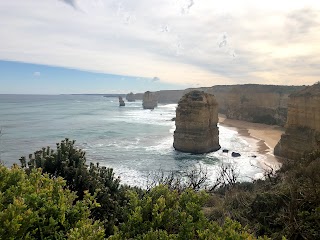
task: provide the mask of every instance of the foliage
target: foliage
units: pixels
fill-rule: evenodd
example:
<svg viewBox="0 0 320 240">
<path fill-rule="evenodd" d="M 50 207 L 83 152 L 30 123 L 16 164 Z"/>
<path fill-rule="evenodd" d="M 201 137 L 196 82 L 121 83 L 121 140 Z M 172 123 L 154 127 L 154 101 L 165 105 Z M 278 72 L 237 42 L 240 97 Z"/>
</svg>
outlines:
<svg viewBox="0 0 320 240">
<path fill-rule="evenodd" d="M 15 165 L 10 169 L 0 165 L 0 239 L 77 239 L 90 239 L 89 236 L 93 239 L 103 239 L 104 233 L 103 227 L 100 223 L 89 218 L 90 210 L 97 205 L 93 196 L 87 193 L 84 194 L 83 200 L 75 201 L 76 197 L 75 193 L 65 188 L 65 181 L 61 178 L 50 179 L 48 175 L 42 175 L 41 170 L 31 170 L 29 176 L 20 168 Z"/>
<path fill-rule="evenodd" d="M 237 222 L 227 219 L 221 228 L 218 223 L 208 221 L 202 210 L 203 205 L 208 200 L 208 196 L 204 191 L 196 192 L 190 189 L 187 189 L 180 193 L 176 190 L 171 190 L 166 186 L 161 185 L 153 188 L 141 198 L 133 191 L 128 192 L 130 199 L 128 205 L 127 219 L 116 232 L 114 236 L 109 237 L 110 240 L 127 239 L 216 239 L 254 239 L 254 237 L 250 234 Z"/>
<path fill-rule="evenodd" d="M 208 175 L 207 170 L 200 166 L 190 169 L 183 171 L 173 171 L 166 174 L 164 171 L 160 170 L 157 172 L 153 172 L 149 176 L 147 184 L 147 189 L 150 190 L 155 187 L 161 185 L 165 185 L 171 190 L 176 190 L 181 193 L 187 189 L 191 189 L 195 191 L 206 190 L 210 192 L 218 188 L 229 188 L 238 183 L 239 170 L 235 164 L 229 163 L 223 163 L 218 166 L 217 171 L 217 175 L 215 180 L 213 184 L 209 185 L 208 182 L 209 178 Z"/>
<path fill-rule="evenodd" d="M 92 194 L 96 194 L 96 200 L 100 205 L 100 207 L 92 209 L 92 216 L 96 219 L 104 223 L 106 235 L 110 235 L 113 231 L 113 226 L 118 224 L 118 223 L 122 218 L 122 206 L 126 203 L 125 194 L 125 187 L 120 187 L 120 178 L 115 178 L 113 169 L 99 166 L 99 164 L 90 163 L 90 166 L 86 165 L 86 153 L 80 149 L 75 147 L 75 141 L 71 141 L 67 138 L 56 145 L 58 149 L 54 150 L 48 147 L 29 155 L 29 160 L 27 161 L 25 157 L 20 158 L 21 166 L 29 172 L 36 168 L 42 168 L 43 172 L 55 177 L 62 176 L 66 181 L 67 185 L 72 191 L 76 191 L 79 199 L 83 199 L 84 195 L 84 192 L 88 190 Z"/>
<path fill-rule="evenodd" d="M 35 173 L 37 168 L 42 168 L 44 172 L 55 178 L 60 176 L 66 179 L 66 186 L 77 193 L 73 200 L 76 207 L 78 200 L 87 201 L 86 191 L 95 196 L 95 200 L 101 207 L 91 206 L 91 213 L 87 220 L 83 219 L 73 225 L 63 233 L 71 239 L 90 239 L 94 236 L 90 232 L 92 221 L 90 217 L 100 220 L 103 224 L 110 239 L 236 239 L 254 239 L 242 226 L 247 226 L 257 236 L 267 235 L 273 239 L 280 239 L 284 236 L 290 239 L 320 239 L 320 201 L 319 197 L 320 181 L 320 152 L 313 153 L 298 161 L 286 161 L 277 172 L 271 167 L 265 174 L 265 179 L 241 183 L 237 181 L 238 171 L 233 165 L 221 165 L 214 186 L 207 186 L 207 173 L 202 169 L 195 169 L 191 171 L 166 175 L 162 172 L 153 178 L 147 191 L 120 185 L 120 179 L 115 177 L 112 169 L 101 167 L 97 164 L 86 165 L 85 152 L 75 147 L 75 142 L 67 139 L 56 145 L 57 149 L 44 148 L 30 155 L 28 161 L 24 158 L 20 158 L 22 166 L 30 176 Z M 210 195 L 203 192 L 203 188 L 210 191 Z"/>
<path fill-rule="evenodd" d="M 161 185 L 166 185 L 169 189 L 173 190 L 177 190 L 178 192 L 182 192 L 187 189 L 191 189 L 197 191 L 205 189 L 207 187 L 207 183 L 208 177 L 207 170 L 202 168 L 200 164 L 200 167 L 184 171 L 172 171 L 167 174 L 164 171 L 160 170 L 157 172 L 152 172 L 149 176 L 147 183 L 147 189 L 150 190 L 155 187 Z"/>
<path fill-rule="evenodd" d="M 0 164 L 4 163 L 2 161 L 2 155 L 1 157 L 2 154 L 1 143 L 3 132 L 3 130 L 1 126 L 0 127 Z"/>
<path fill-rule="evenodd" d="M 286 161 L 277 173 L 267 172 L 265 180 L 258 180 L 251 183 L 239 183 L 230 188 L 225 191 L 216 191 L 210 198 L 206 213 L 209 218 L 215 220 L 222 222 L 226 217 L 230 217 L 244 225 L 248 225 L 251 230 L 254 230 L 256 235 L 268 235 L 273 239 L 281 239 L 283 235 L 290 239 L 320 239 L 320 170 L 320 152 L 315 152 L 298 161 Z"/>
</svg>

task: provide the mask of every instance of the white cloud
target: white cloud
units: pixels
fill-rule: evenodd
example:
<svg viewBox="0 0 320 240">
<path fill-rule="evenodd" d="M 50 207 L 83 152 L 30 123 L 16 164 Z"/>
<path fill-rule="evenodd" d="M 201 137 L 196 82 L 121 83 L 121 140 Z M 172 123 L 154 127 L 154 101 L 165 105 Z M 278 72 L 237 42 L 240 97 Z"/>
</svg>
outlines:
<svg viewBox="0 0 320 240">
<path fill-rule="evenodd" d="M 100 72 L 144 77 L 152 79 L 155 75 L 163 82 L 208 86 L 216 84 L 252 83 L 309 84 L 318 81 L 320 72 L 320 26 L 320 2 L 316 0 L 296 1 L 260 1 L 246 0 L 242 1 L 186 0 L 135 0 L 65 0 L 49 1 L 23 0 L 0 1 L 0 27 L 4 33 L 0 39 L 0 59 L 53 65 Z"/>
<path fill-rule="evenodd" d="M 37 71 L 33 73 L 33 76 L 38 77 L 42 74 L 41 73 Z"/>
</svg>

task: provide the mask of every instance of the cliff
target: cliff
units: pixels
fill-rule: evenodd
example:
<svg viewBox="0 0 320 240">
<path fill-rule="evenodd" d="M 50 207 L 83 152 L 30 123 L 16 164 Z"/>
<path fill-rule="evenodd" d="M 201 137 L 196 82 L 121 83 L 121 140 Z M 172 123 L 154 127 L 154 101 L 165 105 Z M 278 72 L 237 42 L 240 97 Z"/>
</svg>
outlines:
<svg viewBox="0 0 320 240">
<path fill-rule="evenodd" d="M 198 91 L 191 91 L 183 96 L 179 102 L 176 112 L 176 129 L 174 133 L 174 141 L 173 145 L 176 150 L 184 152 L 195 153 L 206 153 L 220 149 L 219 140 L 219 133 L 217 125 L 218 121 L 218 104 L 213 95 Z"/>
<path fill-rule="evenodd" d="M 243 85 L 219 85 L 211 87 L 191 89 L 181 90 L 163 90 L 155 92 L 154 93 L 159 103 L 177 103 L 182 96 L 190 91 L 197 90 L 203 91 L 214 95 L 219 105 L 219 113 L 225 114 L 227 118 L 267 124 L 272 124 L 284 126 L 287 118 L 287 104 L 289 95 L 294 92 L 303 89 L 303 86 L 290 86 L 268 85 L 247 84 Z M 135 99 L 141 98 L 141 95 L 135 93 Z"/>
<path fill-rule="evenodd" d="M 219 112 L 225 114 L 227 118 L 267 124 L 284 126 L 287 118 L 287 104 L 289 95 L 303 87 L 297 86 L 288 86 L 268 85 L 246 84 L 247 85 L 215 86 L 209 90 L 215 95 L 219 105 Z"/>
<path fill-rule="evenodd" d="M 320 83 L 318 83 L 290 95 L 290 99 L 288 103 L 288 116 L 286 126 L 286 130 L 274 150 L 275 155 L 291 159 L 299 159 L 304 153 L 316 150 L 320 150 Z"/>
<path fill-rule="evenodd" d="M 153 108 L 157 107 L 157 103 L 158 103 L 154 93 L 152 93 L 149 91 L 148 91 L 144 93 L 143 98 L 143 102 L 142 104 L 144 109 L 155 109 Z"/>
</svg>

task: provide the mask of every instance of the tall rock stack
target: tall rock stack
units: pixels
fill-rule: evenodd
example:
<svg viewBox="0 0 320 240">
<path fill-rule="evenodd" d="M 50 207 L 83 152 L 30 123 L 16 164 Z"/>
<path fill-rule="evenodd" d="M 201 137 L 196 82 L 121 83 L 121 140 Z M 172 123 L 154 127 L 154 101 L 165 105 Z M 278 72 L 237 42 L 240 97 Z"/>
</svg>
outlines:
<svg viewBox="0 0 320 240">
<path fill-rule="evenodd" d="M 291 159 L 299 159 L 305 153 L 311 152 L 315 150 L 320 150 L 320 82 L 314 85 L 292 94 L 289 96 L 288 109 L 288 115 L 285 132 L 276 146 L 274 150 L 275 155 Z"/>
<path fill-rule="evenodd" d="M 129 102 L 135 102 L 135 98 L 133 93 L 131 91 L 130 93 L 126 95 L 126 100 Z"/>
<path fill-rule="evenodd" d="M 120 95 L 119 97 L 119 106 L 125 106 L 125 103 L 122 97 Z"/>
<path fill-rule="evenodd" d="M 158 103 L 155 95 L 149 91 L 148 91 L 144 93 L 143 98 L 143 102 L 142 104 L 144 109 L 152 109 L 156 108 Z"/>
<path fill-rule="evenodd" d="M 185 94 L 180 100 L 176 112 L 176 129 L 174 133 L 174 141 L 173 145 L 175 149 L 182 152 L 195 153 L 205 153 L 215 151 L 220 149 L 219 140 L 219 131 L 217 126 L 218 120 L 218 105 L 214 95 L 195 90 Z"/>
</svg>

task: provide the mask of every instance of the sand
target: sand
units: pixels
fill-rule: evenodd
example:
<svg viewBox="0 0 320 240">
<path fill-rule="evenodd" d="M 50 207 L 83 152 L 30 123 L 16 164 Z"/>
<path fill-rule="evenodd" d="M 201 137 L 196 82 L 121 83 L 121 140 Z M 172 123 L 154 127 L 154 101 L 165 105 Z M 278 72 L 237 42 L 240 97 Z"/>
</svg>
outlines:
<svg viewBox="0 0 320 240">
<path fill-rule="evenodd" d="M 237 120 L 231 119 L 227 119 L 223 114 L 219 115 L 219 124 L 226 127 L 235 128 L 241 136 L 243 136 L 251 145 L 256 147 L 259 153 L 264 155 L 267 157 L 264 161 L 260 163 L 262 168 L 268 168 L 268 166 L 273 166 L 271 167 L 275 168 L 281 167 L 280 158 L 273 155 L 274 148 L 280 139 L 282 134 L 284 133 L 284 128 L 278 126 L 255 123 Z"/>
</svg>

